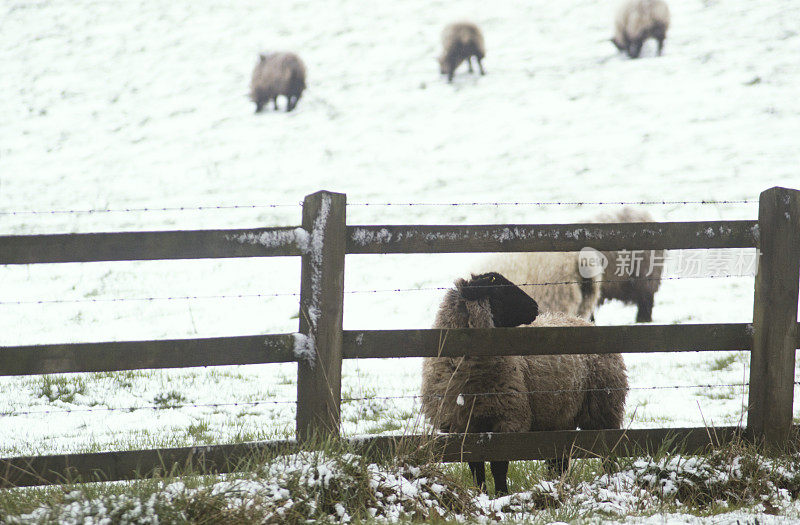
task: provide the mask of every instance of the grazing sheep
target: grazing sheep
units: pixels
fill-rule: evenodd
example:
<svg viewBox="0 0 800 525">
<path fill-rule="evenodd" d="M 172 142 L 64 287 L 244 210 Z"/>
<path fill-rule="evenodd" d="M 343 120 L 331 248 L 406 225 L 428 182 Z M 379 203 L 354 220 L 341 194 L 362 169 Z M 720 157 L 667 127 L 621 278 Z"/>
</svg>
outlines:
<svg viewBox="0 0 800 525">
<path fill-rule="evenodd" d="M 669 8 L 663 0 L 627 0 L 619 8 L 615 21 L 615 35 L 611 40 L 619 51 L 627 53 L 630 58 L 637 58 L 640 54 L 643 42 L 649 38 L 655 38 L 658 43 L 658 56 L 662 54 L 663 46 L 670 20 Z"/>
<path fill-rule="evenodd" d="M 278 109 L 277 98 L 280 94 L 287 98 L 286 112 L 293 111 L 306 86 L 306 71 L 305 66 L 301 59 L 293 53 L 287 52 L 277 52 L 266 54 L 260 54 L 259 60 L 254 69 L 252 77 L 250 97 L 256 105 L 256 113 L 260 113 L 265 105 L 272 101 L 276 110 Z"/>
<path fill-rule="evenodd" d="M 422 411 L 434 427 L 444 432 L 521 432 L 528 431 L 621 428 L 628 380 L 621 354 L 574 354 L 542 356 L 487 356 L 451 358 L 426 358 L 423 363 L 422 382 Z M 545 313 L 539 316 L 536 302 L 500 274 L 492 272 L 455 281 L 455 288 L 447 291 L 437 313 L 434 328 L 474 328 L 513 327 L 532 322 L 529 326 L 592 326 L 588 321 L 560 313 Z M 494 461 L 490 463 L 497 493 L 508 493 L 507 479 L 508 461 Z M 483 462 L 468 462 L 475 482 L 481 489 L 485 489 L 485 467 Z M 549 462 L 563 472 L 568 466 L 566 458 Z"/>
<path fill-rule="evenodd" d="M 602 252 L 608 261 L 602 277 L 600 303 L 610 299 L 616 299 L 628 304 L 636 304 L 638 308 L 636 322 L 652 322 L 652 311 L 654 304 L 654 296 L 660 287 L 664 258 L 664 250 L 635 250 L 627 252 Z M 616 213 L 599 215 L 595 218 L 595 222 L 612 223 L 654 222 L 653 217 L 647 212 L 626 207 Z"/>
<path fill-rule="evenodd" d="M 580 271 L 580 256 L 578 252 L 527 252 L 496 254 L 479 262 L 478 266 L 472 271 L 481 272 L 494 271 L 500 273 L 520 287 L 537 302 L 541 311 L 555 311 L 588 319 L 592 316 L 600 298 L 600 274 L 589 277 L 582 277 Z"/>
<path fill-rule="evenodd" d="M 447 74 L 448 82 L 452 82 L 455 70 L 463 61 L 467 61 L 469 72 L 473 72 L 471 57 L 475 56 L 481 76 L 485 74 L 481 61 L 485 56 L 485 48 L 483 36 L 479 28 L 471 22 L 458 22 L 446 26 L 442 34 L 443 52 L 439 59 L 440 69 L 441 74 Z"/>
</svg>

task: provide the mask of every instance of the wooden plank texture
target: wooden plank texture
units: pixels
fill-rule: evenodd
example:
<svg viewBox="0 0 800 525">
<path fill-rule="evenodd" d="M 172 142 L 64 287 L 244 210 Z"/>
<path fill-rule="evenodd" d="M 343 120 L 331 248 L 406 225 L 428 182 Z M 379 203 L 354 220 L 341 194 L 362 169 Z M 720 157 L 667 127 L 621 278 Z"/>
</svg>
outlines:
<svg viewBox="0 0 800 525">
<path fill-rule="evenodd" d="M 428 446 L 436 459 L 442 462 L 540 460 L 569 456 L 575 458 L 588 458 L 612 455 L 624 456 L 641 455 L 655 452 L 662 447 L 688 454 L 701 453 L 713 445 L 717 446 L 742 437 L 742 429 L 736 427 L 698 428 L 549 431 L 517 433 L 439 434 L 432 446 L 430 436 L 411 436 L 405 437 L 379 436 L 363 439 L 363 446 L 354 441 L 355 446 L 371 454 L 391 455 L 394 450 Z"/>
<path fill-rule="evenodd" d="M 264 335 L 195 339 L 87 343 L 0 347 L 0 376 L 80 372 L 92 372 L 143 369 L 173 368 L 291 362 L 296 361 L 294 350 L 295 338 L 293 334 Z"/>
<path fill-rule="evenodd" d="M 323 435 L 338 435 L 340 423 L 343 305 L 346 223 L 346 198 L 344 194 L 319 192 L 306 197 L 303 206 L 303 227 L 310 232 L 309 253 L 302 257 L 299 332 L 306 336 L 306 349 L 298 358 L 296 437 L 299 441 Z"/>
<path fill-rule="evenodd" d="M 591 353 L 644 353 L 649 352 L 750 350 L 752 343 L 749 324 L 710 324 L 559 327 L 472 329 L 460 329 L 442 330 L 436 329 L 365 331 L 344 331 L 344 358 L 426 357 L 473 355 L 535 355 Z"/>
<path fill-rule="evenodd" d="M 776 187 L 761 193 L 759 209 L 760 256 L 755 284 L 754 321 L 754 344 L 751 356 L 748 427 L 755 437 L 763 440 L 772 447 L 782 448 L 788 439 L 792 423 L 795 359 L 800 269 L 800 192 Z"/>
<path fill-rule="evenodd" d="M 575 458 L 604 456 L 612 453 L 617 456 L 636 455 L 661 449 L 680 451 L 688 454 L 702 452 L 712 445 L 718 446 L 739 438 L 742 430 L 733 426 L 713 429 L 696 428 L 616 430 L 437 435 L 433 440 L 431 436 L 373 436 L 346 440 L 355 452 L 378 458 L 394 454 L 399 450 L 412 453 L 415 449 L 428 451 L 418 457 L 448 462 L 469 461 L 550 459 L 567 455 Z M 178 473 L 187 467 L 193 468 L 194 472 L 223 473 L 237 470 L 248 459 L 283 453 L 292 453 L 300 449 L 296 440 L 278 441 L 193 447 L 10 458 L 0 459 L 0 488 L 54 484 L 70 481 L 115 481 Z"/>
<path fill-rule="evenodd" d="M 454 329 L 446 332 L 436 329 L 405 330 L 343 331 L 342 358 L 363 358 L 432 357 L 441 356 L 482 355 L 534 355 L 584 353 L 648 353 L 652 352 L 750 350 L 752 343 L 751 328 L 746 324 L 651 325 L 586 327 L 557 327 L 484 329 Z M 0 376 L 127 370 L 155 368 L 174 368 L 290 362 L 298 361 L 294 352 L 295 333 L 214 338 L 82 343 L 0 347 Z M 800 330 L 794 344 L 800 349 Z"/>
<path fill-rule="evenodd" d="M 293 227 L 224 230 L 166 231 L 66 234 L 10 236 L 0 236 L 0 264 L 20 264 L 111 261 L 218 258 L 282 256 L 298 256 L 304 252 L 307 237 L 301 229 Z"/>
<path fill-rule="evenodd" d="M 222 473 L 235 471 L 242 462 L 255 456 L 297 450 L 295 441 L 274 441 L 270 442 L 232 444 L 192 447 L 57 455 L 0 459 L 0 488 L 56 484 L 70 482 L 116 481 L 166 475 L 190 469 L 206 473 Z"/>
<path fill-rule="evenodd" d="M 407 226 L 348 226 L 347 254 L 506 252 L 549 251 L 578 251 L 587 246 L 600 251 L 658 249 L 749 248 L 756 247 L 755 231 L 756 221 L 705 221 L 707 222 L 571 224 L 537 225 Z"/>
</svg>

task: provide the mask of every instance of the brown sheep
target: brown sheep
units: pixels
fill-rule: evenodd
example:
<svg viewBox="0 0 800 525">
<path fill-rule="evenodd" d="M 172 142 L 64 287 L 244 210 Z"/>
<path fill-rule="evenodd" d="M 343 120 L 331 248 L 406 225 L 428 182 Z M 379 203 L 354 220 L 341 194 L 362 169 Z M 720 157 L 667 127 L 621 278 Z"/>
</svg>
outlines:
<svg viewBox="0 0 800 525">
<path fill-rule="evenodd" d="M 662 54 L 664 41 L 666 37 L 666 33 L 670 23 L 670 13 L 667 4 L 662 0 L 627 0 L 619 8 L 615 21 L 615 35 L 611 40 L 619 51 L 627 53 L 630 58 L 635 58 L 639 57 L 644 41 L 651 37 L 656 39 L 658 43 L 658 56 Z"/>
<path fill-rule="evenodd" d="M 287 98 L 286 112 L 293 111 L 306 86 L 306 71 L 305 66 L 301 59 L 293 53 L 287 52 L 276 52 L 267 54 L 260 54 L 259 60 L 254 69 L 252 76 L 250 98 L 256 105 L 256 113 L 260 113 L 265 105 L 272 101 L 276 110 L 278 109 L 277 98 L 280 94 Z"/>
<path fill-rule="evenodd" d="M 529 431 L 620 428 L 623 422 L 625 399 L 628 386 L 625 364 L 620 354 L 573 354 L 540 356 L 487 356 L 451 358 L 426 358 L 423 363 L 422 378 L 422 412 L 434 427 L 444 432 L 520 432 Z M 536 302 L 500 274 L 492 272 L 455 281 L 455 289 L 448 290 L 436 316 L 434 328 L 483 328 L 519 326 L 529 322 L 531 327 L 558 326 L 592 326 L 588 321 L 560 313 L 545 313 L 539 316 Z M 497 493 L 507 493 L 508 461 L 496 461 L 490 463 Z M 470 462 L 469 466 L 477 485 L 483 489 L 485 482 L 484 462 Z M 568 467 L 566 459 L 549 462 L 563 472 Z"/>
<path fill-rule="evenodd" d="M 652 322 L 652 312 L 654 304 L 654 296 L 660 287 L 664 260 L 664 250 L 634 250 L 622 256 L 622 252 L 602 252 L 609 262 L 602 275 L 600 303 L 612 299 L 620 300 L 626 304 L 636 304 L 638 308 L 635 322 Z M 646 211 L 626 207 L 615 213 L 599 215 L 595 218 L 595 222 L 612 223 L 654 222 L 653 217 Z M 616 275 L 621 270 L 624 275 Z"/>
<path fill-rule="evenodd" d="M 448 82 L 452 82 L 455 70 L 463 61 L 467 61 L 469 72 L 473 72 L 471 57 L 475 56 L 481 76 L 485 74 L 481 61 L 485 56 L 485 47 L 483 35 L 480 30 L 475 24 L 466 21 L 450 24 L 444 28 L 442 35 L 443 52 L 439 59 L 440 69 L 441 74 L 447 74 Z"/>
</svg>

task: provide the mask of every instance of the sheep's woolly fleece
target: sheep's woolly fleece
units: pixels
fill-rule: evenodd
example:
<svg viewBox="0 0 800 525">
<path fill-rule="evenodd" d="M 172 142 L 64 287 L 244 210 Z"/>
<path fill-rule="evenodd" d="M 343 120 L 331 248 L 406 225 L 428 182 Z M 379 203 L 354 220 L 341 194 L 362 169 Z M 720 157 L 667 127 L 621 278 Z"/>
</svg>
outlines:
<svg viewBox="0 0 800 525">
<path fill-rule="evenodd" d="M 361 457 L 346 454 L 335 457 L 318 452 L 303 452 L 280 457 L 247 478 L 233 478 L 200 488 L 188 488 L 181 482 L 174 482 L 155 493 L 139 497 L 127 494 L 86 500 L 78 490 L 70 493 L 62 505 L 40 508 L 29 514 L 5 517 L 9 524 L 66 523 L 103 523 L 109 520 L 120 523 L 157 524 L 164 509 L 184 508 L 191 499 L 224 498 L 224 508 L 253 510 L 268 524 L 302 517 L 338 523 L 370 518 L 378 522 L 391 522 L 410 517 L 418 519 L 449 518 L 461 521 L 468 519 L 485 523 L 534 517 L 532 513 L 547 509 L 567 508 L 576 515 L 596 519 L 646 522 L 654 511 L 667 508 L 689 508 L 680 501 L 702 501 L 705 507 L 713 505 L 724 511 L 730 505 L 749 505 L 749 512 L 737 511 L 715 515 L 722 522 L 758 517 L 761 523 L 769 523 L 775 515 L 800 517 L 800 508 L 790 495 L 800 486 L 800 455 L 778 463 L 761 457 L 691 457 L 675 456 L 663 459 L 641 458 L 618 472 L 575 484 L 564 481 L 542 481 L 531 490 L 495 499 L 453 488 L 441 474 L 406 466 L 385 467 L 364 463 Z M 671 514 L 672 521 L 689 522 L 696 518 L 687 514 Z"/>
</svg>

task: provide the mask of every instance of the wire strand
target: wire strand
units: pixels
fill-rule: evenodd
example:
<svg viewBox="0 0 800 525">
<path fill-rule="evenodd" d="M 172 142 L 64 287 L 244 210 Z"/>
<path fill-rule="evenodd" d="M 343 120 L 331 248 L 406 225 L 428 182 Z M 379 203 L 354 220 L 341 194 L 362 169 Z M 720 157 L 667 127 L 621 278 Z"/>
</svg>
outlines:
<svg viewBox="0 0 800 525">
<path fill-rule="evenodd" d="M 218 300 L 264 298 L 281 297 L 299 297 L 301 293 L 293 292 L 279 292 L 281 293 L 255 294 L 209 295 L 135 297 L 127 298 L 93 298 L 38 300 L 0 301 L 0 306 L 5 305 L 62 304 L 101 303 L 170 301 L 177 300 Z M 665 281 L 689 279 L 753 278 L 754 274 L 721 274 L 723 275 L 687 276 L 648 278 L 632 277 L 623 279 L 603 280 L 596 280 L 597 284 L 628 282 L 632 280 L 639 281 Z M 430 291 L 442 291 L 452 289 L 452 286 L 442 287 L 401 288 L 362 290 L 347 290 L 343 293 L 353 295 L 375 293 L 417 292 Z M 517 286 L 523 287 L 584 284 L 584 281 L 559 281 L 557 282 L 512 284 L 508 285 L 486 285 L 474 286 L 478 288 L 503 287 Z"/>
<path fill-rule="evenodd" d="M 759 201 L 751 200 L 643 200 L 640 201 L 557 201 L 459 202 L 440 202 L 426 203 L 400 202 L 396 203 L 388 202 L 364 202 L 346 203 L 351 207 L 413 207 L 417 206 L 426 207 L 449 207 L 470 206 L 474 207 L 493 206 L 497 207 L 506 206 L 537 206 L 541 207 L 550 206 L 579 206 L 669 205 L 698 204 L 702 205 L 737 204 L 755 204 Z M 278 204 L 211 205 L 202 206 L 144 207 L 46 210 L 0 210 L 0 215 L 51 215 L 74 214 L 93 214 L 192 211 L 281 208 L 290 207 L 302 207 L 303 203 L 284 203 Z"/>
<path fill-rule="evenodd" d="M 41 210 L 12 210 L 4 211 L 0 210 L 0 215 L 48 215 L 71 214 L 99 214 L 110 213 L 155 212 L 190 211 L 223 210 L 248 209 L 280 208 L 282 207 L 301 207 L 303 203 L 287 204 L 265 204 L 243 205 L 220 205 L 198 206 L 164 207 L 147 208 L 149 207 L 131 208 L 91 209 Z"/>
<path fill-rule="evenodd" d="M 519 391 L 472 393 L 462 393 L 442 395 L 435 394 L 427 395 L 368 396 L 356 397 L 342 397 L 340 402 L 345 403 L 380 400 L 423 399 L 428 398 L 442 399 L 463 397 L 465 400 L 469 398 L 513 395 L 548 394 L 583 392 L 596 392 L 668 390 L 718 388 L 749 387 L 749 383 L 735 383 L 729 384 L 670 385 L 666 386 L 615 388 L 574 389 L 563 389 Z M 296 404 L 296 400 L 259 400 L 261 401 L 199 404 L 190 403 L 184 404 L 168 404 L 146 405 L 123 407 L 97 407 L 18 411 L 10 411 L 0 412 L 0 416 L 14 416 L 37 415 L 60 413 L 78 413 L 124 411 L 129 412 L 144 410 L 170 410 L 188 408 L 211 408 L 249 406 L 255 406 L 267 404 Z M 796 387 L 800 382 L 794 382 Z"/>
<path fill-rule="evenodd" d="M 729 204 L 755 204 L 759 201 L 749 200 L 679 200 L 675 201 L 659 200 L 649 201 L 552 201 L 484 202 L 468 202 L 402 203 L 348 203 L 347 206 L 362 207 L 374 206 L 388 207 L 392 206 L 403 207 L 425 206 L 436 207 L 481 206 L 583 206 L 596 205 L 600 206 L 611 205 L 674 205 L 697 204 L 706 205 Z"/>
</svg>

